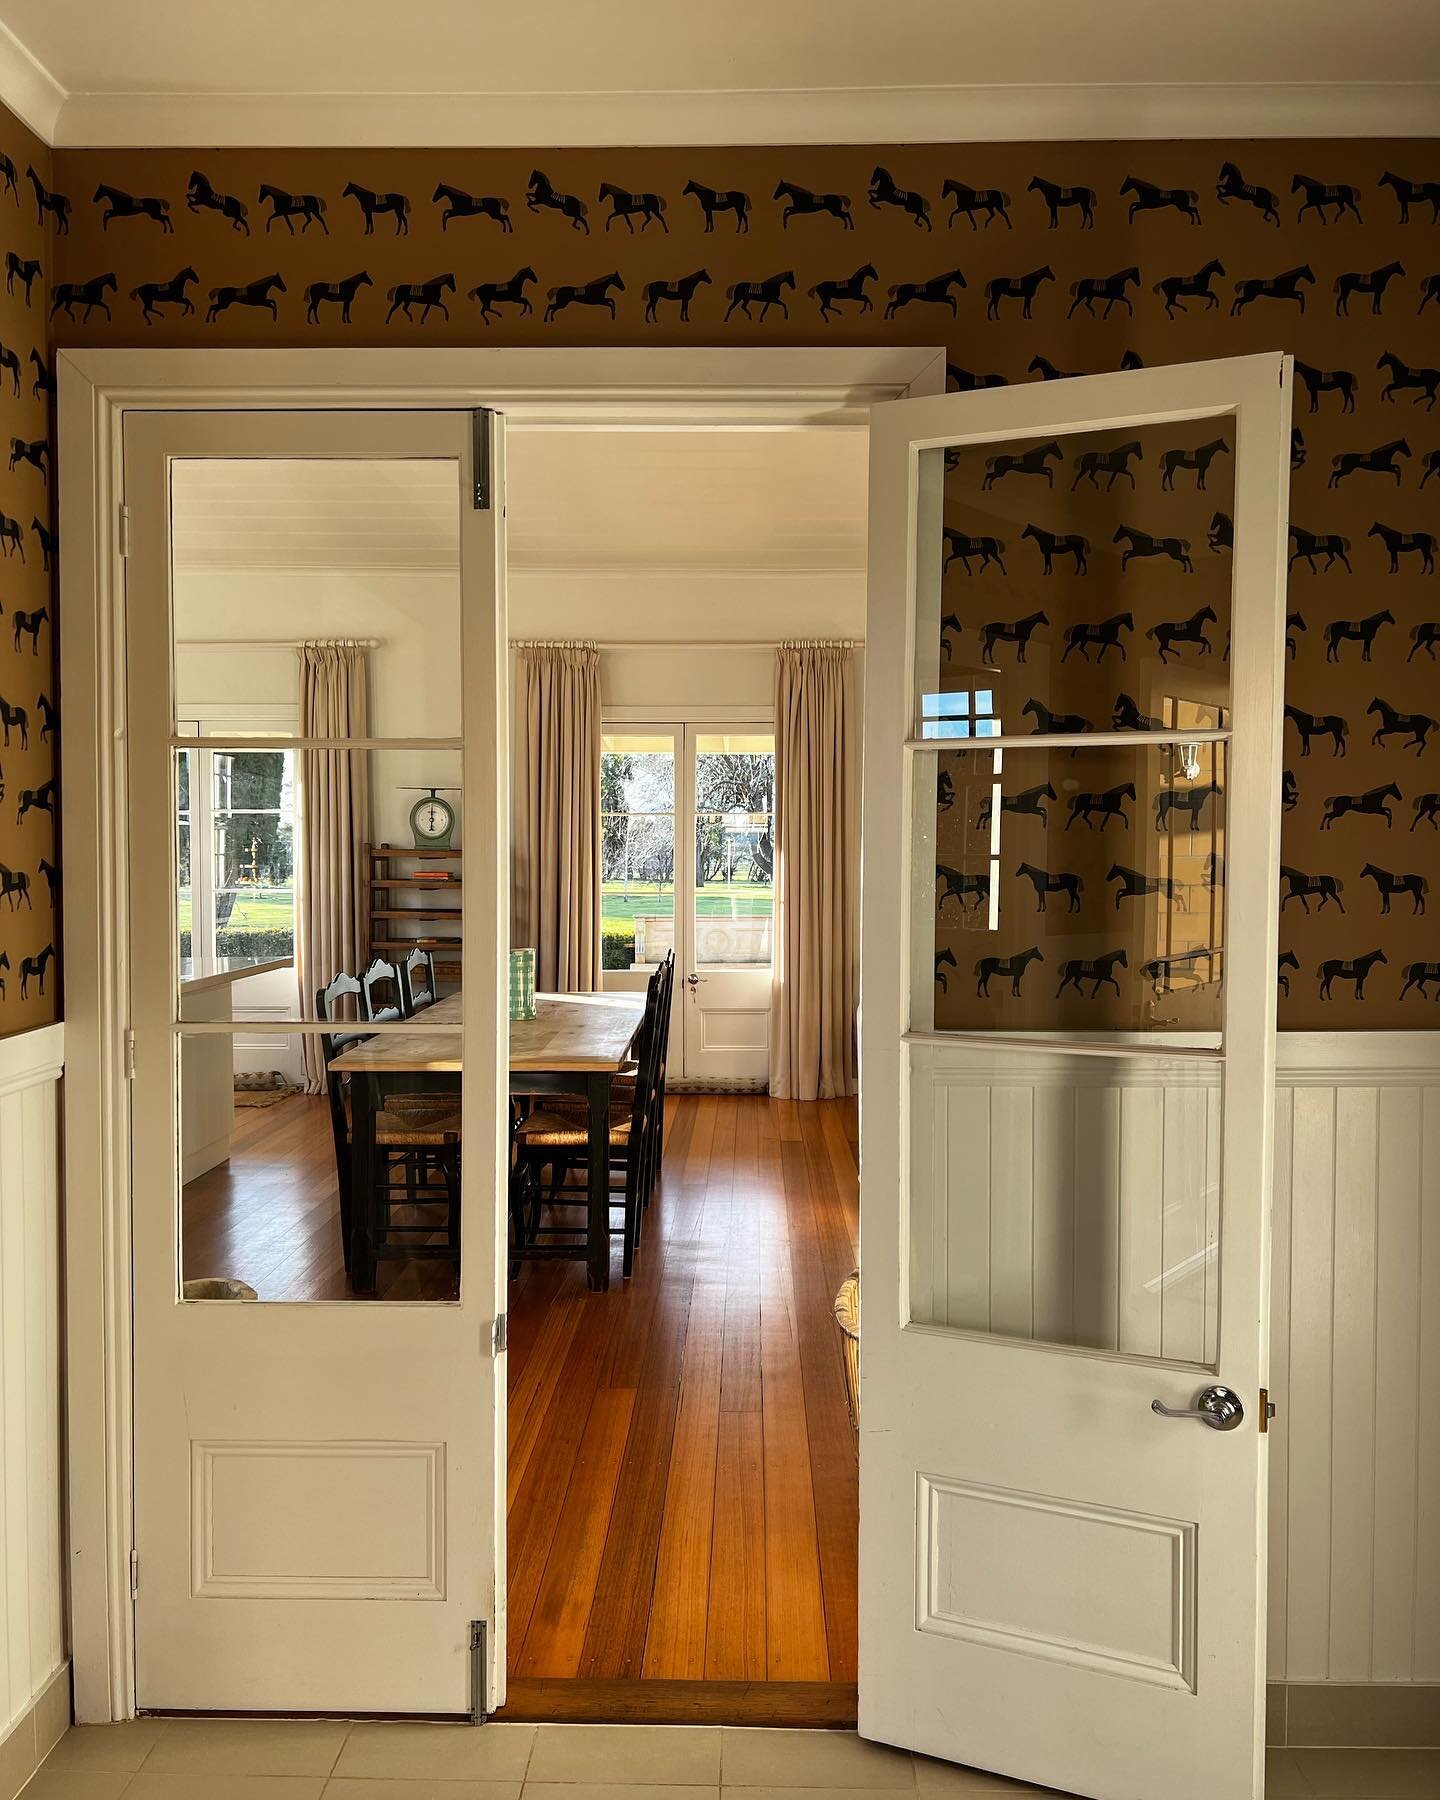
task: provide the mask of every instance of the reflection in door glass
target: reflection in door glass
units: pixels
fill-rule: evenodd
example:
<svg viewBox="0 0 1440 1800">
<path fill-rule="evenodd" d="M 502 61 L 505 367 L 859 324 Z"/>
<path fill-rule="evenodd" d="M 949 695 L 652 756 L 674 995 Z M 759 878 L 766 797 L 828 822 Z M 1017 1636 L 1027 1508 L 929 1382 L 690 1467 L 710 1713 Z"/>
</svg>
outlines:
<svg viewBox="0 0 1440 1800">
<path fill-rule="evenodd" d="M 695 966 L 759 968 L 771 964 L 773 953 L 774 871 L 773 819 L 775 758 L 773 732 L 697 733 L 695 743 Z"/>
<path fill-rule="evenodd" d="M 669 733 L 603 735 L 601 767 L 602 850 L 602 968 L 622 971 L 655 966 L 675 947 L 675 743 Z"/>
</svg>

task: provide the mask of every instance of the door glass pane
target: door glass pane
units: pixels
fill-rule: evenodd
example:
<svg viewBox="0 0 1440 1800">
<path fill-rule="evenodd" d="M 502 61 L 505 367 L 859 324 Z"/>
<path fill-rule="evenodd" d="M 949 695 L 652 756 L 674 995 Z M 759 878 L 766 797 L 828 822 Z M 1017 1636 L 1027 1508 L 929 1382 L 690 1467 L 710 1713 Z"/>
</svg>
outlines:
<svg viewBox="0 0 1440 1800">
<path fill-rule="evenodd" d="M 909 1316 L 916 1323 L 1211 1366 L 1217 1341 L 1222 1065 L 1145 1055 L 1119 1059 L 1054 1050 L 1010 1052 L 957 1040 L 911 1045 Z"/>
<path fill-rule="evenodd" d="M 1228 684 L 1235 421 L 1222 418 L 922 451 L 937 487 L 922 534 L 916 658 L 917 734 L 940 737 L 1152 728 L 1156 724 L 1223 724 Z M 986 729 L 964 728 L 972 718 L 996 721 Z"/>
<path fill-rule="evenodd" d="M 771 732 L 742 731 L 723 733 L 698 733 L 695 738 L 695 967 L 769 967 L 773 954 L 774 860 L 773 827 L 774 783 L 774 738 Z"/>
<path fill-rule="evenodd" d="M 652 967 L 675 947 L 675 740 L 671 733 L 615 733 L 602 737 L 601 774 L 602 838 L 602 968 L 620 971 Z"/>
</svg>

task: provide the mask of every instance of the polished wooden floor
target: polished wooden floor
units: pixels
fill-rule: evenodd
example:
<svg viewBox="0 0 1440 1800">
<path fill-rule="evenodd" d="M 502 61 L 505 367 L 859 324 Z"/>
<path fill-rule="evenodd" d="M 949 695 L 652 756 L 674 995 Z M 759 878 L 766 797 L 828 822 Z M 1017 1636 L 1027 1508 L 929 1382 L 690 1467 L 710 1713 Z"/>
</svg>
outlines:
<svg viewBox="0 0 1440 1800">
<path fill-rule="evenodd" d="M 630 1692 L 630 1716 L 665 1716 L 646 1712 L 644 1694 L 579 1683 L 841 1684 L 856 1680 L 857 1459 L 847 1411 L 833 1296 L 857 1258 L 858 1213 L 854 1104 L 773 1102 L 763 1096 L 685 1096 L 670 1099 L 662 1175 L 630 1282 L 621 1282 L 617 1246 L 611 1289 L 589 1294 L 579 1263 L 525 1264 L 510 1289 L 509 1658 L 514 1689 L 542 1716 L 602 1716 Z M 250 1282 L 264 1299 L 342 1299 L 346 1293 L 328 1115 L 322 1100 L 293 1098 L 266 1109 L 239 1108 L 230 1164 L 189 1184 L 183 1197 L 185 1275 L 229 1275 Z M 393 1299 L 443 1292 L 450 1280 L 444 1264 L 382 1264 L 383 1291 Z M 835 1717 L 833 1694 L 794 1710 L 775 1700 L 795 1723 Z"/>
</svg>

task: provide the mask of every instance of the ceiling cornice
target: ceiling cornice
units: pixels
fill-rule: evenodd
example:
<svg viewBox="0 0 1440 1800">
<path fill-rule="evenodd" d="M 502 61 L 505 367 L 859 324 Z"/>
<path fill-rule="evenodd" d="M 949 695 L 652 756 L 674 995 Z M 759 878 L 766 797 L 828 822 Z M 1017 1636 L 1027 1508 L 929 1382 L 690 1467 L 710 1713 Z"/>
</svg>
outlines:
<svg viewBox="0 0 1440 1800">
<path fill-rule="evenodd" d="M 1123 84 L 557 94 L 66 94 L 7 31 L 0 46 L 0 95 L 48 140 L 61 147 L 637 147 L 1279 138 L 1430 137 L 1440 135 L 1440 83 Z"/>
</svg>

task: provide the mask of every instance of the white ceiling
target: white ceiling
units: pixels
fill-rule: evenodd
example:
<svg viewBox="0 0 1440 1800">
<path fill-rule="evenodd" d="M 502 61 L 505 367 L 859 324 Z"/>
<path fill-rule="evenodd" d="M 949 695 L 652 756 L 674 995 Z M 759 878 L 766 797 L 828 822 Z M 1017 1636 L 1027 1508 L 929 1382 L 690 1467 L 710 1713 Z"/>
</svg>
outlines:
<svg viewBox="0 0 1440 1800">
<path fill-rule="evenodd" d="M 865 567 L 867 441 L 864 432 L 833 429 L 778 432 L 515 432 L 507 444 L 506 518 L 508 565 L 515 574 L 853 573 Z M 442 569 L 456 566 L 458 494 L 453 465 L 444 462 L 198 459 L 175 463 L 172 474 L 173 554 L 176 568 Z"/>
<path fill-rule="evenodd" d="M 1440 6 L 1430 0 L 1286 0 L 1219 0 L 1179 13 L 1144 0 L 888 0 L 731 0 L 721 9 L 662 0 L 428 0 L 411 18 L 382 0 L 250 0 L 240 7 L 168 0 L 0 0 L 0 25 L 12 38 L 0 51 L 0 86 L 34 109 L 50 104 L 52 141 L 68 143 L 374 143 L 474 144 L 871 142 L 1054 136 L 1296 135 L 1305 125 L 1321 135 L 1440 130 Z"/>
</svg>

